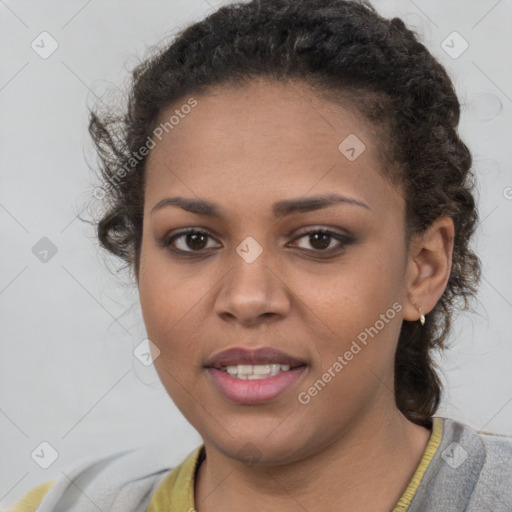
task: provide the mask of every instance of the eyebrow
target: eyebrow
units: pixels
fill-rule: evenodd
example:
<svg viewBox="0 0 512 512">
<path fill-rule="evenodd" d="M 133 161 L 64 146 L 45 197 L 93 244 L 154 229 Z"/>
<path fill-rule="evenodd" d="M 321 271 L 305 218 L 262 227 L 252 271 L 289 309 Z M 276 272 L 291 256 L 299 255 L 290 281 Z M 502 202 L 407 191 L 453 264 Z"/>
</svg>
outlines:
<svg viewBox="0 0 512 512">
<path fill-rule="evenodd" d="M 337 204 L 347 204 L 359 206 L 364 208 L 370 210 L 369 206 L 363 202 L 357 199 L 337 194 L 329 194 L 318 196 L 277 201 L 272 206 L 272 211 L 274 216 L 279 219 L 295 213 L 306 213 L 328 207 Z M 224 218 L 221 207 L 217 204 L 207 200 L 185 198 L 177 196 L 163 199 L 156 204 L 151 210 L 151 214 L 167 206 L 177 206 L 188 212 L 199 215 Z"/>
</svg>

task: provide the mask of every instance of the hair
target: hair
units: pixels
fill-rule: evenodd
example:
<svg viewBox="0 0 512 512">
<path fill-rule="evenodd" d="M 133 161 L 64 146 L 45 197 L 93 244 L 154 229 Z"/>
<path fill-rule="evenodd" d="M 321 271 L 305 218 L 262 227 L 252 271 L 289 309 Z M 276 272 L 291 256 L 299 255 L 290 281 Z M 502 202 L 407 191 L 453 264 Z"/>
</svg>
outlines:
<svg viewBox="0 0 512 512">
<path fill-rule="evenodd" d="M 470 248 L 470 242 L 477 225 L 478 215 L 473 194 L 472 155 L 457 134 L 461 106 L 452 83 L 446 71 L 400 18 L 384 19 L 367 0 L 253 0 L 225 5 L 202 20 L 182 29 L 166 47 L 161 48 L 134 68 L 127 103 L 122 113 L 91 111 L 89 129 L 99 157 L 99 167 L 103 190 L 101 216 L 96 222 L 98 239 L 103 248 L 122 259 L 138 279 L 142 233 L 146 157 L 132 158 L 148 141 L 163 111 L 193 93 L 207 93 L 214 86 L 242 86 L 257 78 L 283 82 L 303 81 L 323 97 L 355 110 L 379 135 L 377 143 L 384 157 L 382 173 L 403 190 L 406 207 L 406 241 L 426 230 L 439 216 L 448 216 L 453 220 L 455 231 L 451 272 L 446 288 L 422 327 L 419 323 L 403 320 L 395 356 L 395 401 L 398 409 L 412 422 L 429 427 L 440 402 L 442 387 L 432 355 L 433 349 L 444 349 L 455 308 L 469 309 L 469 299 L 475 296 L 481 272 L 479 259 Z"/>
</svg>

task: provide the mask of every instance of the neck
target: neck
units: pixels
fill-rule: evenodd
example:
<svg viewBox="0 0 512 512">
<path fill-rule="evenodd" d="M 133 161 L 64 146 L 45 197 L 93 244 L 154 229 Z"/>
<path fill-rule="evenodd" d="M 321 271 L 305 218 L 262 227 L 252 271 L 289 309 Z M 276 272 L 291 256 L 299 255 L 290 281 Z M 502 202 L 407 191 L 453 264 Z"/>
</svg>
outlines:
<svg viewBox="0 0 512 512">
<path fill-rule="evenodd" d="M 248 512 L 266 510 L 294 511 L 302 509 L 309 510 L 364 510 L 370 512 L 388 512 L 396 504 L 416 470 L 432 431 L 410 422 L 396 409 L 385 417 L 363 419 L 347 429 L 341 439 L 336 439 L 311 455 L 291 463 L 279 465 L 246 465 L 227 457 L 205 441 L 206 457 L 199 469 L 196 480 L 195 495 L 196 510 L 200 512 L 244 510 Z"/>
</svg>

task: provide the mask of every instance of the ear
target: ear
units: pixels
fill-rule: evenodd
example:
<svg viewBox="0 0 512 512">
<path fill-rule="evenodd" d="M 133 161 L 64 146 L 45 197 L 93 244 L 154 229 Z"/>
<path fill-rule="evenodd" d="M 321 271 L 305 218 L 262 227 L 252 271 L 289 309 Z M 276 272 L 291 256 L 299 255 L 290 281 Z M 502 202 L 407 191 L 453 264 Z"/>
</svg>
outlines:
<svg viewBox="0 0 512 512">
<path fill-rule="evenodd" d="M 454 237 L 454 226 L 451 217 L 444 216 L 437 218 L 425 232 L 415 236 L 411 241 L 409 249 L 405 286 L 406 286 L 407 299 L 404 304 L 403 319 L 410 321 L 417 321 L 420 315 L 419 308 L 420 306 L 424 315 L 431 311 L 434 307 L 446 288 L 451 272 Z"/>
</svg>

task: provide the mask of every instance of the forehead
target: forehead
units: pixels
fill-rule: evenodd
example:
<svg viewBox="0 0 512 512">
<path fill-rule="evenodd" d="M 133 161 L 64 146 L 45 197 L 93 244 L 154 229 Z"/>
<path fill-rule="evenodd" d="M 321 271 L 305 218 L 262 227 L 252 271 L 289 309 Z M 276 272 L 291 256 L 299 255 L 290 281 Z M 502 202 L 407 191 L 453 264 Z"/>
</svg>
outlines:
<svg viewBox="0 0 512 512">
<path fill-rule="evenodd" d="M 215 86 L 205 94 L 192 96 L 197 103 L 192 109 L 179 109 L 189 101 L 187 96 L 161 113 L 158 123 L 162 126 L 174 115 L 175 121 L 150 152 L 147 164 L 147 196 L 155 199 L 164 190 L 202 197 L 220 196 L 226 199 L 232 198 L 234 194 L 263 198 L 305 195 L 309 191 L 323 193 L 335 189 L 365 197 L 367 202 L 389 200 L 385 194 L 398 192 L 382 176 L 382 159 L 379 154 L 379 140 L 375 132 L 351 106 L 343 107 L 320 97 L 307 84 L 300 82 L 281 83 L 264 80 L 254 80 L 242 86 Z"/>
</svg>

